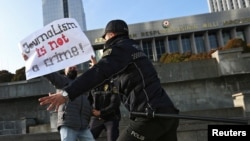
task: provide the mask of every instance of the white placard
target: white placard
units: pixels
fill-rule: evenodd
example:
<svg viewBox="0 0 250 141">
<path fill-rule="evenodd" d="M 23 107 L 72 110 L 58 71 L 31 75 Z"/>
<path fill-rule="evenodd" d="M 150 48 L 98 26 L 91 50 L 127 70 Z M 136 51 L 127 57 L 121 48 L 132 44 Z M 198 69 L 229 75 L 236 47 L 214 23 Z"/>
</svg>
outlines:
<svg viewBox="0 0 250 141">
<path fill-rule="evenodd" d="M 57 20 L 47 25 L 43 28 L 35 32 L 21 41 L 19 44 L 19 48 L 22 54 L 28 58 L 25 60 L 26 80 L 33 78 L 45 75 L 53 72 L 58 71 L 67 67 L 79 64 L 90 60 L 91 56 L 96 56 L 90 42 L 75 19 L 69 18 L 65 18 L 63 19 Z"/>
</svg>

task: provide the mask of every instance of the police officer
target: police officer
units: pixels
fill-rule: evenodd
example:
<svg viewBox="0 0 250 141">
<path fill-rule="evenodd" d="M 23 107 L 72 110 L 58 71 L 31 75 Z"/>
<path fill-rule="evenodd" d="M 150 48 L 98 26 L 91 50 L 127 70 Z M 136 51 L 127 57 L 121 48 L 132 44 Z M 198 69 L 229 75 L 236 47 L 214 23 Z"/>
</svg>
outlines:
<svg viewBox="0 0 250 141">
<path fill-rule="evenodd" d="M 68 100 L 73 100 L 84 92 L 88 91 L 100 85 L 111 78 L 115 78 L 114 85 L 116 86 L 124 106 L 131 112 L 141 112 L 145 113 L 150 111 L 150 113 L 173 114 L 178 114 L 179 110 L 175 108 L 173 102 L 162 87 L 156 71 L 152 63 L 142 50 L 141 51 L 136 41 L 129 38 L 129 31 L 126 22 L 118 19 L 110 21 L 107 25 L 104 33 L 102 37 L 106 40 L 105 46 L 102 58 L 90 69 L 80 76 L 73 82 L 69 86 L 65 87 L 63 92 L 56 93 L 50 96 L 40 98 L 39 100 L 41 105 L 49 104 L 48 110 L 51 110 Z M 176 118 L 163 119 L 158 117 L 153 118 L 149 117 L 142 117 L 132 116 L 130 122 L 125 130 L 118 136 L 118 141 L 177 141 L 177 129 L 180 121 Z"/>
</svg>

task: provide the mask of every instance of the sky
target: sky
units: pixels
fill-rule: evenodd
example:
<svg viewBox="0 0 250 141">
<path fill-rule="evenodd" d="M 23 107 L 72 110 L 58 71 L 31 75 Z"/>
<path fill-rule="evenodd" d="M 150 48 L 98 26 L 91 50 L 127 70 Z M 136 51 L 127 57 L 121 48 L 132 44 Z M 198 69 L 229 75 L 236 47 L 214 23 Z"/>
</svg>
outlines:
<svg viewBox="0 0 250 141">
<path fill-rule="evenodd" d="M 115 19 L 121 19 L 125 21 L 129 24 L 148 22 L 158 20 L 163 20 L 171 18 L 176 18 L 201 14 L 209 13 L 208 5 L 207 0 L 83 0 L 83 5 L 85 13 L 86 20 L 87 30 L 90 30 L 104 28 L 109 21 Z M 42 0 L 1 0 L 0 9 L 0 70 L 6 70 L 14 74 L 19 69 L 25 66 L 25 63 L 21 55 L 21 52 L 18 47 L 18 43 L 25 38 L 34 32 L 43 28 L 42 7 Z"/>
</svg>

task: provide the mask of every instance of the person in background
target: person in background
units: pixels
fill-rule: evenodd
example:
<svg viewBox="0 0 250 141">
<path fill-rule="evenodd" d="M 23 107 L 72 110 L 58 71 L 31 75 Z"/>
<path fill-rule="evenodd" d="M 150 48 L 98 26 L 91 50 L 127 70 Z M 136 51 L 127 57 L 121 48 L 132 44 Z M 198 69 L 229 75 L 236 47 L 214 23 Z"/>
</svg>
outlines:
<svg viewBox="0 0 250 141">
<path fill-rule="evenodd" d="M 103 130 L 105 130 L 106 131 L 107 141 L 116 141 L 119 135 L 119 122 L 121 118 L 120 107 L 120 98 L 118 94 L 118 92 L 114 86 L 112 80 L 108 80 L 102 85 L 97 87 L 90 91 L 88 98 L 93 108 L 92 113 L 93 116 L 91 117 L 90 126 L 91 131 L 95 139 L 97 139 L 100 135 Z M 96 65 L 96 60 L 92 56 L 93 62 L 90 63 L 90 69 L 95 63 Z"/>
<path fill-rule="evenodd" d="M 58 119 L 57 124 L 58 130 L 60 133 L 61 141 L 95 141 L 95 140 L 89 128 L 89 124 L 91 115 L 91 111 L 92 109 L 86 95 L 82 95 L 78 97 L 73 101 L 69 101 L 66 103 L 59 106 L 58 113 Z M 69 67 L 65 68 L 64 73 L 66 74 L 62 74 L 58 72 L 51 73 L 44 76 L 46 78 L 55 86 L 58 91 L 62 88 L 70 84 L 77 76 L 77 67 L 75 66 L 71 66 L 73 67 Z"/>
<path fill-rule="evenodd" d="M 179 118 L 169 118 L 153 117 L 154 113 L 163 114 L 179 114 L 179 111 L 174 104 L 161 84 L 156 71 L 151 61 L 147 56 L 140 48 L 138 44 L 135 40 L 129 38 L 129 32 L 128 27 L 125 21 L 118 19 L 116 20 L 111 20 L 106 26 L 104 33 L 102 37 L 106 40 L 102 58 L 91 68 L 83 74 L 81 75 L 69 85 L 63 88 L 63 91 L 52 94 L 52 95 L 39 98 L 40 105 L 49 105 L 47 110 L 57 109 L 57 106 L 68 101 L 71 101 L 86 92 L 96 87 L 101 85 L 112 78 L 114 82 L 114 85 L 118 91 L 122 102 L 129 112 L 134 113 L 143 113 L 150 116 L 139 116 L 131 113 L 129 124 L 119 135 L 117 141 L 177 141 L 177 129 L 179 125 Z"/>
</svg>

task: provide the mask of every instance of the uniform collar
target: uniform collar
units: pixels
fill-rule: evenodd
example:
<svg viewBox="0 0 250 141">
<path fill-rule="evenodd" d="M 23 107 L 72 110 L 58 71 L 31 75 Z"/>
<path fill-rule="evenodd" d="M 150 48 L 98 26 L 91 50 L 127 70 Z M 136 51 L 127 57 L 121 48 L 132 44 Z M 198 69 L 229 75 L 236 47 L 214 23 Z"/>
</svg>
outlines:
<svg viewBox="0 0 250 141">
<path fill-rule="evenodd" d="M 107 41 L 106 42 L 104 45 L 104 49 L 107 48 L 111 47 L 118 42 L 125 40 L 123 39 L 128 39 L 130 38 L 126 35 L 118 35 L 112 38 Z"/>
</svg>

